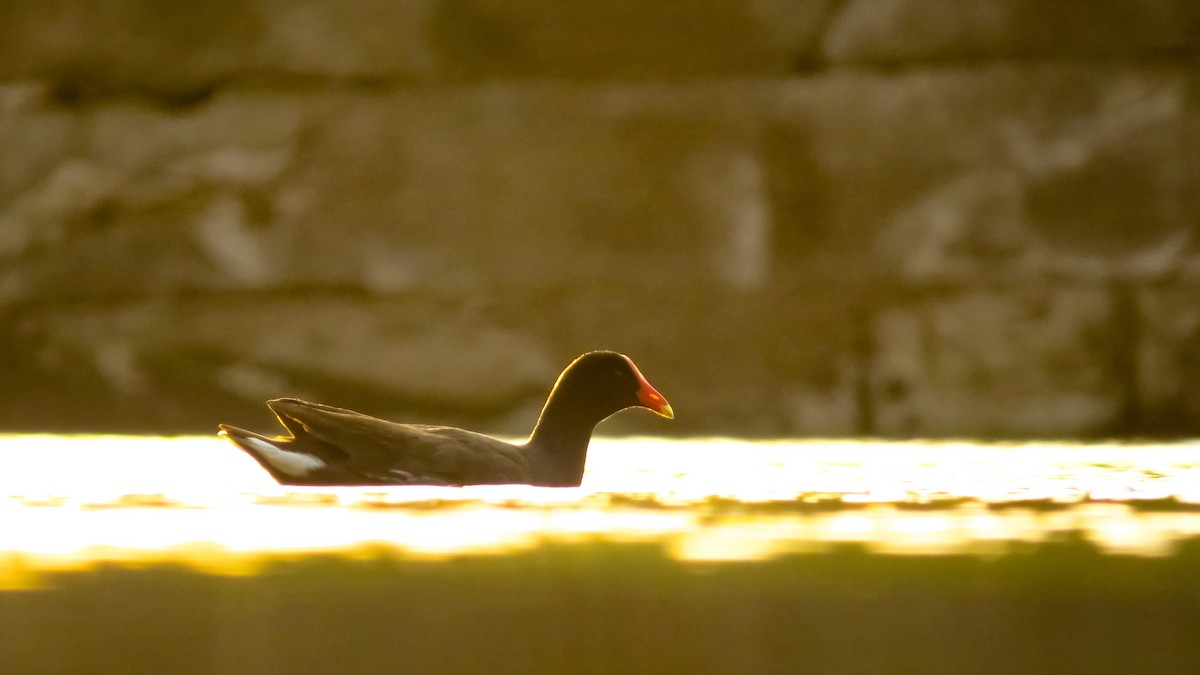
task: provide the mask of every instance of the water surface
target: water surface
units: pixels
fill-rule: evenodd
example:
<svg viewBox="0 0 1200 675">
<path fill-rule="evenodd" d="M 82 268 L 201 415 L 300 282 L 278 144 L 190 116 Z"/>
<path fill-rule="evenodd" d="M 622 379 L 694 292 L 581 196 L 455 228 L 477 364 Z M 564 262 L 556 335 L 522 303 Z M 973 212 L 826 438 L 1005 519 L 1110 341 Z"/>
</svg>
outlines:
<svg viewBox="0 0 1200 675">
<path fill-rule="evenodd" d="M 1004 444 L 843 441 L 751 442 L 727 439 L 595 439 L 581 488 L 536 488 L 527 486 L 316 488 L 281 487 L 240 451 L 218 438 L 0 436 L 0 588 L 35 584 L 39 571 L 80 568 L 103 562 L 179 561 L 210 572 L 251 574 L 266 556 L 387 549 L 406 555 L 436 557 L 511 552 L 556 542 L 647 542 L 661 545 L 670 557 L 684 561 L 760 560 L 851 545 L 882 554 L 1001 554 L 1015 545 L 1081 537 L 1108 553 L 1163 557 L 1200 533 L 1200 446 L 1192 444 Z"/>
</svg>

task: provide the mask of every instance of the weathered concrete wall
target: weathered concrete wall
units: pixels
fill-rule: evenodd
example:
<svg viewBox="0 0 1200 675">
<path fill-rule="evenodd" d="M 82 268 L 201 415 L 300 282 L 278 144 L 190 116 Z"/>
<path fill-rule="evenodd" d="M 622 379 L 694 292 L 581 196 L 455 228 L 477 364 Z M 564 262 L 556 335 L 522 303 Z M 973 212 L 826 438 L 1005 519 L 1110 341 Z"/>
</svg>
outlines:
<svg viewBox="0 0 1200 675">
<path fill-rule="evenodd" d="M 611 347 L 632 355 L 679 412 L 673 426 L 633 414 L 614 420 L 608 430 L 719 434 L 1049 436 L 1200 433 L 1200 6 L 1191 0 L 1092 1 L 968 0 L 797 0 L 551 3 L 480 0 L 225 0 L 166 12 L 161 1 L 7 0 L 0 9 L 0 426 L 10 429 L 208 430 L 216 420 L 267 426 L 263 398 L 295 394 L 398 418 L 450 421 L 514 433 L 526 431 L 558 369 L 582 350 Z"/>
</svg>

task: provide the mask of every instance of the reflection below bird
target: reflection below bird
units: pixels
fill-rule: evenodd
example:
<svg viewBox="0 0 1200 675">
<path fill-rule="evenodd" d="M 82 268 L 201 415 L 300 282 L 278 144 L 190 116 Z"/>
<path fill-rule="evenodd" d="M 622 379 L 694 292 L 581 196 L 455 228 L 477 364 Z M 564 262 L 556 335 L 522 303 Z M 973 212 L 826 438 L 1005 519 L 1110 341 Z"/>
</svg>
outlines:
<svg viewBox="0 0 1200 675">
<path fill-rule="evenodd" d="M 564 370 L 553 387 L 528 442 L 516 445 L 478 433 L 452 427 L 395 423 L 343 409 L 289 398 L 275 399 L 267 404 L 291 436 L 271 438 L 222 423 L 220 433 L 253 458 L 282 485 L 440 485 L 529 484 L 540 486 L 578 486 L 581 482 L 590 436 L 596 424 L 615 413 L 628 407 L 644 407 L 665 418 L 673 418 L 672 407 L 647 381 L 628 357 L 614 352 L 598 351 L 581 355 Z"/>
</svg>

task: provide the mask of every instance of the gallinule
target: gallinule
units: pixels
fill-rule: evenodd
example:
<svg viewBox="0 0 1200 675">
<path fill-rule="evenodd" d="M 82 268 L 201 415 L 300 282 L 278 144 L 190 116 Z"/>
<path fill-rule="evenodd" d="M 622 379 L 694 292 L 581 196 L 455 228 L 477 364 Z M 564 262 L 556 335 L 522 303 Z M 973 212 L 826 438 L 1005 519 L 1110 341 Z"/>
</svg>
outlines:
<svg viewBox="0 0 1200 675">
<path fill-rule="evenodd" d="M 220 433 L 250 455 L 282 485 L 375 485 L 396 484 L 429 485 L 527 484 L 539 486 L 578 486 L 581 482 L 590 436 L 596 424 L 618 411 L 639 405 L 665 418 L 673 418 L 671 405 L 651 386 L 628 357 L 611 351 L 594 351 L 578 357 L 563 371 L 550 393 L 529 440 L 522 444 L 512 444 L 478 433 L 451 427 L 394 423 L 347 410 L 290 398 L 275 399 L 267 403 L 290 436 L 271 438 L 225 424 L 219 425 Z"/>
</svg>

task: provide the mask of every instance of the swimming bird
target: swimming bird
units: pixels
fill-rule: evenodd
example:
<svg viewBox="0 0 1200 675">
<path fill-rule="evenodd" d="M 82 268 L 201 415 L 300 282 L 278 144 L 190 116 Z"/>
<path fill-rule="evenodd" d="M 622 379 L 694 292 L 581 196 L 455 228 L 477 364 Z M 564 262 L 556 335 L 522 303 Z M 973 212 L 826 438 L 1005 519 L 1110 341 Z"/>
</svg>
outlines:
<svg viewBox="0 0 1200 675">
<path fill-rule="evenodd" d="M 277 482 L 287 485 L 435 485 L 528 484 L 538 486 L 578 486 L 582 479 L 588 446 L 595 425 L 624 408 L 644 407 L 669 420 L 675 415 L 668 401 L 647 381 L 629 357 L 610 351 L 595 351 L 581 355 L 565 368 L 552 388 L 528 441 L 517 445 L 479 433 L 446 426 L 398 423 L 339 408 L 287 397 L 266 402 L 289 435 L 269 437 L 225 424 L 218 425 L 221 434 L 256 460 Z"/>
</svg>

